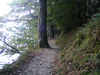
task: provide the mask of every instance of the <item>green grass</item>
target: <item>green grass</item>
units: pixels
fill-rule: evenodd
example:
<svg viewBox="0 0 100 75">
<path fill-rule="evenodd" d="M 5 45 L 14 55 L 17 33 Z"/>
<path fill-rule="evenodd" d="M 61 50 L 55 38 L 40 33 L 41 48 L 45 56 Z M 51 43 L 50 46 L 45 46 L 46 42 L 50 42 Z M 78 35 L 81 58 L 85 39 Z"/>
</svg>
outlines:
<svg viewBox="0 0 100 75">
<path fill-rule="evenodd" d="M 57 43 L 61 48 L 60 55 L 63 66 L 64 67 L 63 70 L 65 74 L 66 75 L 67 72 L 68 74 L 68 67 L 67 67 L 69 62 L 73 63 L 72 64 L 73 69 L 69 70 L 73 72 L 77 71 L 80 75 L 91 75 L 91 74 L 95 75 L 99 75 L 100 73 L 100 58 L 97 57 L 100 56 L 100 42 L 99 37 L 100 37 L 99 33 L 100 35 L 100 30 L 96 30 L 99 29 L 100 29 L 99 26 L 100 28 L 100 22 L 97 22 L 100 20 L 100 18 L 98 18 L 99 20 L 93 20 L 86 24 L 85 27 L 84 27 L 74 30 L 71 32 L 64 34 L 63 34 L 57 39 Z M 98 37 L 97 35 L 98 32 Z"/>
</svg>

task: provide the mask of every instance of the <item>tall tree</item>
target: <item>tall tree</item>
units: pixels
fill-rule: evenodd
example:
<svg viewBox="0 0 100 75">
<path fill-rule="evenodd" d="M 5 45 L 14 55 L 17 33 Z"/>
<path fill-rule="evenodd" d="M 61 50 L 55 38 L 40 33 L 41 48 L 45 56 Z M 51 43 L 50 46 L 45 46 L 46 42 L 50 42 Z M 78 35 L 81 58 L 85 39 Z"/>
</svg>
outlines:
<svg viewBox="0 0 100 75">
<path fill-rule="evenodd" d="M 40 48 L 49 48 L 50 47 L 48 43 L 47 34 L 47 0 L 40 0 L 40 17 L 39 30 L 39 41 L 40 39 L 39 44 Z"/>
</svg>

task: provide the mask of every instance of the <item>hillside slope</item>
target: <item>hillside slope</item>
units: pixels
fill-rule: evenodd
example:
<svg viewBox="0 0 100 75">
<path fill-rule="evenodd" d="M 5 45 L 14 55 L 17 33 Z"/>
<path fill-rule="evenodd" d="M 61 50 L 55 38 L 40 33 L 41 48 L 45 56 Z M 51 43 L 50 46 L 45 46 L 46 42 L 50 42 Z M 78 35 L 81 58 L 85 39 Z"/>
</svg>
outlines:
<svg viewBox="0 0 100 75">
<path fill-rule="evenodd" d="M 90 23 L 85 24 L 84 27 L 77 28 L 77 29 L 65 34 L 61 34 L 57 41 L 57 43 L 60 47 L 61 48 L 60 57 L 62 65 L 63 66 L 59 69 L 58 70 L 59 75 L 100 75 L 100 18 L 99 14 L 96 14 L 95 17 L 91 18 L 93 19 L 88 22 Z"/>
</svg>

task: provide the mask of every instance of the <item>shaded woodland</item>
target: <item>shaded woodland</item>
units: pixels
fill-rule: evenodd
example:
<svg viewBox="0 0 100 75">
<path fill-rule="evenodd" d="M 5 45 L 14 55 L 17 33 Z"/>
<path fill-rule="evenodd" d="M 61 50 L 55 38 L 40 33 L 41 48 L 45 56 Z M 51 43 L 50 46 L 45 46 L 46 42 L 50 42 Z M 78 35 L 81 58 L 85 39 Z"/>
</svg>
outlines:
<svg viewBox="0 0 100 75">
<path fill-rule="evenodd" d="M 1 55 L 4 51 L 5 52 L 12 55 L 16 53 L 18 53 L 21 55 L 23 55 L 26 51 L 26 55 L 29 51 L 31 54 L 31 50 L 33 53 L 35 49 L 42 48 L 47 48 L 51 49 L 52 48 L 49 43 L 50 40 L 54 40 L 59 47 L 59 56 L 60 64 L 61 66 L 56 69 L 55 75 L 99 75 L 100 73 L 100 0 L 14 0 L 13 2 L 8 5 L 10 5 L 12 9 L 6 16 L 0 17 L 0 25 L 3 29 L 5 27 L 5 23 L 11 22 L 10 23 L 16 24 L 15 26 L 6 28 L 9 33 L 6 33 L 0 32 L 0 41 L 1 41 L 3 45 L 0 46 L 0 53 Z M 9 66 L 8 64 L 6 67 L 3 68 L 9 69 Z M 59 66 L 59 64 L 56 64 L 56 66 Z M 11 71 L 12 70 L 11 67 L 10 67 Z M 23 60 L 28 60 L 26 59 L 25 59 Z M 11 66 L 12 66 L 12 64 L 10 65 Z"/>
</svg>

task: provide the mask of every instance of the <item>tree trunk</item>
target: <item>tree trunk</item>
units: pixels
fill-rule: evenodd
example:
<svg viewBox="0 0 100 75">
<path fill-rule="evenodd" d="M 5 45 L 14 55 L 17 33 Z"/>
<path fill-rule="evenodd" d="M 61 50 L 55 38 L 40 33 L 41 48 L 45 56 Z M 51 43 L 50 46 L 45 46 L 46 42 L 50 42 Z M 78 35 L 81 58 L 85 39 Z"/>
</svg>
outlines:
<svg viewBox="0 0 100 75">
<path fill-rule="evenodd" d="M 54 25 L 51 25 L 50 28 L 50 38 L 53 39 L 54 39 L 55 35 L 54 37 L 55 33 Z"/>
<path fill-rule="evenodd" d="M 47 16 L 47 0 L 40 0 L 40 17 L 39 30 L 39 44 L 40 48 L 49 48 L 49 46 L 47 36 L 47 18 L 46 20 Z"/>
</svg>

